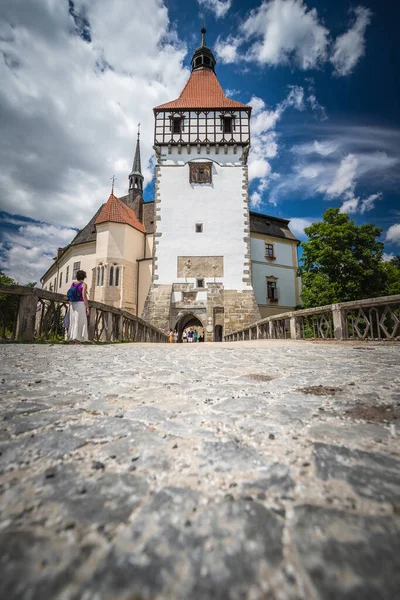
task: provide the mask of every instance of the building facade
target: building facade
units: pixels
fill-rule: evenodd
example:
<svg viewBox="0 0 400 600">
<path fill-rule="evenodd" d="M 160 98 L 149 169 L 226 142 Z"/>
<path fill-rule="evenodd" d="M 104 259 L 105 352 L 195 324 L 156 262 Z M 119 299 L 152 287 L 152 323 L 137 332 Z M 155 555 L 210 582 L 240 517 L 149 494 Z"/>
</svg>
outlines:
<svg viewBox="0 0 400 600">
<path fill-rule="evenodd" d="M 113 192 L 87 225 L 66 248 L 60 249 L 54 263 L 43 277 L 43 286 L 65 294 L 79 267 L 88 273 L 88 287 L 91 299 L 122 308 L 143 317 L 164 331 L 177 330 L 179 334 L 189 326 L 201 328 L 207 341 L 219 341 L 225 334 L 248 325 L 261 317 L 291 309 L 299 303 L 299 281 L 297 277 L 297 241 L 290 231 L 287 220 L 249 212 L 247 159 L 250 146 L 250 121 L 251 107 L 226 97 L 215 74 L 215 58 L 205 42 L 205 32 L 203 28 L 201 45 L 194 53 L 190 78 L 178 99 L 155 108 L 154 146 L 157 158 L 154 202 L 143 202 L 143 177 L 141 170 L 139 134 L 127 195 L 118 199 Z"/>
</svg>

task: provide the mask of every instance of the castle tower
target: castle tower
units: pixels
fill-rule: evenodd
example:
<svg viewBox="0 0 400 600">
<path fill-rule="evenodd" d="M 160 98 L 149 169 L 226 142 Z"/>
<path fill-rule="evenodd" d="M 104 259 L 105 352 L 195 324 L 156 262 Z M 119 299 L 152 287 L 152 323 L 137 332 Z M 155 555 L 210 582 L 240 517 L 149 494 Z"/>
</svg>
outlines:
<svg viewBox="0 0 400 600">
<path fill-rule="evenodd" d="M 153 278 L 143 316 L 165 331 L 201 324 L 207 341 L 222 339 L 223 335 L 253 322 L 259 318 L 258 306 L 255 301 L 251 281 L 250 242 L 248 201 L 248 177 L 247 158 L 250 145 L 250 121 L 251 107 L 226 97 L 214 72 L 216 62 L 212 52 L 206 45 L 205 32 L 202 28 L 202 44 L 196 50 L 191 61 L 192 73 L 179 98 L 155 108 L 155 148 L 157 156 L 155 202 L 155 235 L 153 261 Z"/>
</svg>

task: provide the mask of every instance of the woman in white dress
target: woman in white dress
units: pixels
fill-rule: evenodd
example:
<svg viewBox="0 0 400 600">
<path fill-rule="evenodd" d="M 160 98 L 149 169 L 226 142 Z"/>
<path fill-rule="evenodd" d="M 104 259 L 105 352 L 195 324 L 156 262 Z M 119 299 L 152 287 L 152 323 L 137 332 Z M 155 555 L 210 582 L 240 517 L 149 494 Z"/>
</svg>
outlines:
<svg viewBox="0 0 400 600">
<path fill-rule="evenodd" d="M 74 301 L 70 301 L 70 319 L 68 331 L 68 339 L 71 341 L 78 341 L 80 342 L 88 340 L 88 320 L 89 310 L 87 288 L 87 284 L 83 281 L 87 276 L 85 271 L 79 270 L 77 273 L 77 281 L 73 282 L 67 296 L 74 298 Z"/>
</svg>

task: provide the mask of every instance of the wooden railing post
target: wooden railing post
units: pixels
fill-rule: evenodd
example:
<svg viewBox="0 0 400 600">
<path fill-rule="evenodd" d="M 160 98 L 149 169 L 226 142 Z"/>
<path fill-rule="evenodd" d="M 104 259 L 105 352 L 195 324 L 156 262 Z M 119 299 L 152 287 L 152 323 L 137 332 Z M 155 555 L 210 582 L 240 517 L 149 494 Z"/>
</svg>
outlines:
<svg viewBox="0 0 400 600">
<path fill-rule="evenodd" d="M 89 321 L 88 328 L 88 336 L 89 340 L 93 341 L 95 338 L 96 317 L 96 309 L 90 306 L 89 311 L 89 316 L 88 323 Z"/>
<path fill-rule="evenodd" d="M 107 311 L 104 316 L 105 328 L 105 339 L 108 343 L 112 341 L 112 313 Z"/>
<path fill-rule="evenodd" d="M 344 323 L 343 314 L 341 309 L 338 304 L 333 304 L 332 307 L 333 325 L 334 331 L 334 335 L 335 339 L 339 340 L 343 340 L 345 336 Z"/>
<path fill-rule="evenodd" d="M 17 320 L 16 336 L 18 340 L 27 341 L 33 341 L 35 336 L 35 326 L 36 312 L 38 300 L 37 296 L 32 293 L 30 294 L 21 296 L 20 299 Z"/>
<path fill-rule="evenodd" d="M 301 339 L 300 330 L 299 326 L 298 321 L 295 316 L 291 316 L 290 319 L 290 338 L 293 339 Z"/>
</svg>

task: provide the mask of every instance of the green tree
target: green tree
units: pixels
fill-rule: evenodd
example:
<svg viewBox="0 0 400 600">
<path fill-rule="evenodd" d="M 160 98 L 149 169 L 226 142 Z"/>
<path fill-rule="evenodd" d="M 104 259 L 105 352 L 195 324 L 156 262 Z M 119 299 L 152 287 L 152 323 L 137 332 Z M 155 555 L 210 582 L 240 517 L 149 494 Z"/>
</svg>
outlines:
<svg viewBox="0 0 400 600">
<path fill-rule="evenodd" d="M 383 267 L 386 274 L 387 280 L 386 286 L 385 295 L 393 295 L 400 294 L 400 256 L 395 256 L 389 261 L 383 263 Z"/>
<path fill-rule="evenodd" d="M 4 337 L 13 330 L 13 325 L 19 300 L 16 297 L 9 294 L 0 294 L 0 333 L 1 337 Z M 15 280 L 7 276 L 0 268 L 0 284 L 16 284 Z"/>
<path fill-rule="evenodd" d="M 346 214 L 340 213 L 339 209 L 329 208 L 324 212 L 322 222 L 316 222 L 304 230 L 309 239 L 301 244 L 303 251 L 299 273 L 302 278 L 302 301 L 304 307 L 311 307 L 334 303 L 375 297 L 385 295 L 388 275 L 384 268 L 382 259 L 383 251 L 383 244 L 375 239 L 380 236 L 382 230 L 373 223 L 358 225 Z"/>
</svg>

